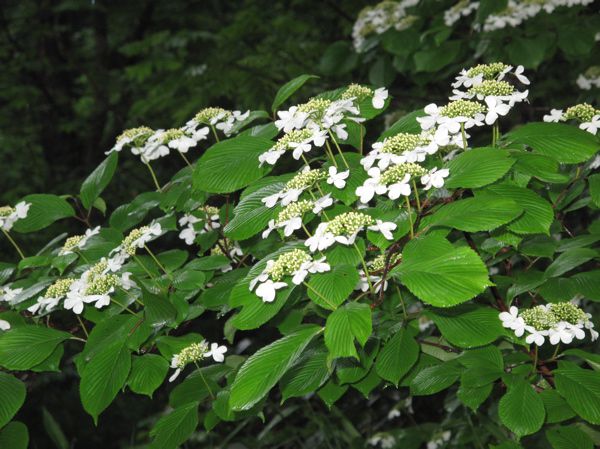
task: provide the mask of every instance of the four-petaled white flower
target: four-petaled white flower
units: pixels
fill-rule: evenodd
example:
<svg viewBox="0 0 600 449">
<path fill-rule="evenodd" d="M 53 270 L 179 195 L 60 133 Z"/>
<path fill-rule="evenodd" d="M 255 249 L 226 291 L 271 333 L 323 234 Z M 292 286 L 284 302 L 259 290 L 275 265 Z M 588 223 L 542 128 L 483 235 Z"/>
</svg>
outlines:
<svg viewBox="0 0 600 449">
<path fill-rule="evenodd" d="M 330 166 L 328 170 L 328 176 L 326 182 L 333 185 L 339 189 L 343 189 L 346 184 L 346 180 L 349 176 L 350 172 L 348 170 L 338 173 L 336 166 Z"/>
<path fill-rule="evenodd" d="M 551 109 L 550 113 L 546 115 L 543 116 L 543 121 L 546 122 L 558 122 L 562 120 L 563 120 L 563 110 L 559 109 Z"/>
<path fill-rule="evenodd" d="M 286 134 L 295 129 L 300 129 L 305 124 L 308 114 L 304 112 L 298 111 L 298 106 L 293 106 L 287 111 L 278 111 L 276 115 L 280 118 L 275 121 L 275 125 L 279 130 L 283 130 Z"/>
<path fill-rule="evenodd" d="M 398 199 L 401 195 L 409 197 L 411 193 L 411 188 L 409 184 L 410 179 L 410 175 L 406 174 L 403 179 L 395 183 L 388 186 L 388 197 L 393 200 Z"/>
<path fill-rule="evenodd" d="M 600 115 L 594 115 L 590 122 L 584 122 L 579 125 L 579 128 L 588 132 L 595 135 L 598 131 L 600 128 Z"/>
<path fill-rule="evenodd" d="M 382 87 L 380 88 L 379 88 L 374 91 L 374 95 L 372 99 L 372 104 L 375 109 L 381 109 L 384 107 L 386 99 L 388 98 L 388 91 L 386 88 Z"/>
<path fill-rule="evenodd" d="M 15 222 L 20 219 L 26 218 L 30 207 L 32 203 L 28 203 L 21 201 L 15 205 L 14 209 L 9 215 L 0 217 L 0 228 L 7 232 L 11 230 Z"/>
<path fill-rule="evenodd" d="M 323 210 L 332 205 L 333 203 L 333 199 L 331 198 L 331 194 L 327 194 L 317 200 L 316 199 L 314 206 L 312 210 L 315 214 L 320 214 L 322 210 Z"/>
<path fill-rule="evenodd" d="M 548 331 L 544 330 L 539 330 L 539 331 L 534 328 L 530 326 L 526 326 L 526 329 L 529 333 L 526 338 L 526 344 L 536 344 L 537 346 L 541 346 L 545 343 L 545 339 L 548 335 Z M 517 330 L 515 330 L 515 334 L 519 337 L 522 336 L 522 332 L 517 335 Z"/>
<path fill-rule="evenodd" d="M 485 124 L 491 125 L 496 122 L 499 116 L 503 116 L 507 115 L 510 110 L 510 106 L 504 103 L 497 97 L 491 96 L 485 97 L 485 103 L 487 104 L 488 108 L 485 118 Z"/>
<path fill-rule="evenodd" d="M 321 273 L 325 272 L 330 271 L 331 268 L 329 264 L 325 262 L 325 258 L 320 258 L 322 259 L 311 261 L 303 262 L 300 267 L 293 275 L 292 281 L 295 285 L 299 285 L 303 283 L 305 279 L 308 274 Z"/>
<path fill-rule="evenodd" d="M 556 345 L 561 342 L 565 344 L 570 344 L 575 336 L 566 322 L 560 322 L 554 327 L 548 330 L 549 340 L 552 345 Z"/>
<path fill-rule="evenodd" d="M 273 302 L 275 298 L 276 294 L 276 290 L 289 286 L 284 282 L 275 282 L 270 279 L 268 279 L 256 288 L 255 293 L 265 302 Z"/>
<path fill-rule="evenodd" d="M 439 188 L 443 187 L 444 183 L 444 179 L 449 175 L 449 169 L 444 169 L 438 170 L 436 166 L 427 174 L 421 177 L 421 182 L 424 186 L 424 190 L 428 190 L 432 187 Z"/>
<path fill-rule="evenodd" d="M 219 347 L 218 343 L 211 343 L 211 345 L 210 349 L 205 355 L 205 357 L 212 357 L 215 362 L 222 363 L 225 359 L 224 355 L 227 351 L 227 347 L 223 345 Z"/>
<path fill-rule="evenodd" d="M 525 69 L 524 70 L 524 66 L 520 65 L 515 68 L 515 69 L 513 73 L 514 75 L 522 84 L 529 85 L 530 83 L 529 79 L 523 74 Z"/>
<path fill-rule="evenodd" d="M 384 222 L 380 219 L 376 219 L 376 224 L 368 227 L 369 230 L 375 231 L 379 231 L 385 238 L 389 240 L 393 240 L 393 236 L 392 231 L 396 229 L 397 225 L 392 222 Z"/>
</svg>

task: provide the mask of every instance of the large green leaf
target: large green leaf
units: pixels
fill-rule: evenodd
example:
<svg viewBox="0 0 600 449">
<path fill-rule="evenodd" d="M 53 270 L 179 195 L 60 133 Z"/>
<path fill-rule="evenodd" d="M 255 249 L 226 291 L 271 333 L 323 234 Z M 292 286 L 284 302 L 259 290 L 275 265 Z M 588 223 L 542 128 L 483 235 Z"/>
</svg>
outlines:
<svg viewBox="0 0 600 449">
<path fill-rule="evenodd" d="M 590 437 L 582 430 L 577 427 L 572 425 L 573 426 L 566 426 L 556 427 L 546 430 L 545 434 L 553 449 L 594 449 L 594 443 Z"/>
<path fill-rule="evenodd" d="M 544 423 L 545 411 L 542 400 L 529 383 L 520 379 L 513 379 L 506 394 L 501 399 L 499 403 L 498 412 L 501 422 L 514 433 L 520 437 L 534 433 L 538 431 Z"/>
<path fill-rule="evenodd" d="M 561 394 L 574 411 L 581 417 L 592 424 L 600 424 L 600 374 L 594 371 L 583 369 L 572 363 L 566 362 L 561 362 L 558 369 L 553 372 L 557 391 Z"/>
<path fill-rule="evenodd" d="M 259 167 L 258 156 L 269 149 L 273 144 L 272 140 L 244 135 L 226 140 L 215 144 L 206 151 L 198 161 L 194 170 L 193 179 L 195 187 L 203 191 L 214 193 L 229 193 L 240 189 L 259 179 L 268 173 L 272 167 L 268 164 Z"/>
<path fill-rule="evenodd" d="M 507 151 L 494 148 L 477 148 L 467 151 L 465 151 L 449 162 L 448 167 L 450 174 L 444 185 L 449 188 L 476 188 L 491 184 L 504 176 L 514 163 L 514 161 L 509 155 Z"/>
<path fill-rule="evenodd" d="M 410 390 L 411 394 L 416 396 L 423 395 L 431 395 L 439 392 L 447 388 L 451 385 L 456 382 L 460 375 L 460 370 L 457 364 L 451 362 L 448 362 L 437 365 L 428 367 L 418 372 L 418 374 L 410 381 Z"/>
<path fill-rule="evenodd" d="M 324 384 L 330 375 L 327 363 L 327 358 L 328 354 L 324 347 L 307 352 L 283 377 L 280 382 L 280 387 L 284 401 L 291 397 L 300 397 L 315 391 Z"/>
<path fill-rule="evenodd" d="M 501 321 L 498 316 L 498 311 L 489 307 L 472 304 L 464 304 L 451 309 L 434 310 L 428 309 L 425 314 L 432 320 L 433 320 L 445 339 L 449 341 L 453 345 L 464 348 L 469 348 L 486 345 L 494 341 L 505 333 Z"/>
<path fill-rule="evenodd" d="M 600 173 L 599 173 L 589 176 L 588 180 L 590 196 L 594 205 L 597 207 L 600 207 Z"/>
<path fill-rule="evenodd" d="M 198 424 L 198 402 L 193 402 L 177 408 L 167 415 L 158 420 L 158 421 L 149 434 L 154 438 L 148 449 L 176 449 L 189 438 L 196 428 Z"/>
<path fill-rule="evenodd" d="M 257 328 L 268 321 L 276 315 L 281 309 L 285 305 L 286 301 L 296 286 L 289 281 L 289 287 L 277 290 L 274 302 L 264 302 L 254 291 L 250 291 L 248 281 L 241 281 L 232 289 L 229 301 L 231 307 L 241 307 L 241 310 L 232 318 L 231 323 L 235 328 L 242 330 L 248 330 Z"/>
<path fill-rule="evenodd" d="M 519 218 L 507 225 L 508 229 L 516 233 L 523 234 L 549 234 L 549 229 L 554 217 L 552 206 L 544 199 L 531 190 L 525 188 L 507 184 L 490 185 L 480 192 L 476 193 L 476 196 L 483 196 L 483 200 L 494 196 L 514 200 L 519 206 L 523 208 L 524 212 Z"/>
<path fill-rule="evenodd" d="M 299 89 L 309 80 L 318 77 L 314 75 L 304 74 L 293 79 L 282 86 L 278 91 L 276 95 L 271 108 L 274 113 L 289 97 L 290 97 Z"/>
<path fill-rule="evenodd" d="M 267 208 L 261 200 L 268 196 L 281 191 L 286 183 L 279 181 L 275 181 L 275 178 L 264 178 L 267 179 L 273 179 L 273 182 L 243 197 L 234 210 L 234 217 L 224 228 L 225 235 L 231 239 L 242 240 L 249 238 L 267 228 L 268 222 L 274 215 L 277 210 L 276 206 L 272 208 Z"/>
<path fill-rule="evenodd" d="M 411 240 L 404 248 L 402 262 L 390 272 L 394 275 L 399 276 L 403 284 L 415 295 L 423 301 L 438 307 L 449 307 L 469 300 L 481 292 L 490 284 L 487 268 L 476 253 L 468 247 L 455 248 L 445 239 L 437 235 L 427 235 Z"/>
<path fill-rule="evenodd" d="M 94 202 L 100 195 L 110 182 L 118 165 L 118 152 L 113 152 L 88 176 L 81 186 L 80 197 L 82 204 L 86 209 L 90 208 Z"/>
<path fill-rule="evenodd" d="M 544 405 L 546 412 L 546 423 L 558 423 L 572 418 L 577 415 L 561 395 L 555 389 L 547 389 L 539 393 Z"/>
<path fill-rule="evenodd" d="M 24 403 L 26 394 L 26 389 L 24 383 L 11 375 L 6 373 L 0 372 L 0 428 L 4 427 L 9 422 Z"/>
<path fill-rule="evenodd" d="M 553 158 L 561 163 L 574 164 L 586 161 L 596 153 L 600 148 L 598 142 L 594 136 L 589 133 L 570 125 L 558 123 L 529 123 L 507 134 L 506 137 L 507 141 L 514 143 L 524 144 L 530 147 L 536 152 Z"/>
<path fill-rule="evenodd" d="M 0 334 L 0 366 L 10 370 L 27 370 L 41 363 L 51 356 L 58 344 L 69 338 L 71 334 L 42 326 L 28 325 L 16 327 L 7 332 Z"/>
<path fill-rule="evenodd" d="M 329 272 L 311 275 L 307 288 L 307 293 L 309 297 L 313 302 L 322 307 L 330 310 L 334 310 L 346 300 L 353 291 L 360 279 L 357 271 L 355 267 L 348 265 L 337 265 Z"/>
<path fill-rule="evenodd" d="M 416 363 L 419 353 L 419 346 L 413 337 L 407 329 L 402 328 L 388 340 L 378 354 L 375 364 L 375 369 L 380 377 L 391 382 L 397 386 L 400 380 L 412 367 Z"/>
<path fill-rule="evenodd" d="M 130 389 L 136 393 L 146 395 L 152 397 L 153 392 L 161 385 L 165 378 L 170 364 L 161 356 L 154 354 L 145 354 L 141 356 L 134 356 L 132 360 L 131 369 L 127 383 Z"/>
<path fill-rule="evenodd" d="M 13 449 L 27 449 L 29 446 L 29 434 L 26 425 L 17 421 L 15 421 L 10 423 L 5 427 L 0 430 L 0 448 Z"/>
<path fill-rule="evenodd" d="M 303 328 L 272 343 L 260 349 L 245 362 L 238 372 L 232 386 L 229 404 L 231 409 L 235 411 L 248 410 L 266 395 L 269 391 L 295 362 L 316 334 L 321 331 L 320 327 L 311 325 Z"/>
<path fill-rule="evenodd" d="M 421 227 L 432 226 L 445 226 L 469 232 L 490 231 L 497 228 L 502 225 L 511 221 L 523 213 L 523 209 L 513 200 L 505 198 L 486 198 L 476 197 L 460 200 L 443 206 L 432 215 L 423 220 Z"/>
<path fill-rule="evenodd" d="M 101 350 L 100 350 L 85 367 L 81 373 L 80 394 L 82 403 L 84 408 L 93 418 L 96 423 L 101 412 L 107 408 L 114 399 L 119 391 L 125 384 L 129 375 L 131 364 L 131 356 L 130 352 L 123 341 L 115 341 Z"/>
<path fill-rule="evenodd" d="M 371 309 L 368 304 L 352 302 L 336 310 L 328 316 L 325 331 L 325 344 L 329 350 L 331 358 L 342 357 L 354 357 L 358 359 L 358 354 L 355 347 L 354 340 L 356 339 L 361 346 L 365 344 L 372 331 L 372 324 Z"/>
<path fill-rule="evenodd" d="M 64 199 L 58 196 L 49 194 L 32 194 L 25 197 L 21 200 L 31 204 L 26 217 L 17 221 L 13 229 L 18 232 L 25 233 L 33 232 L 43 229 L 60 219 L 74 216 L 75 212 L 69 203 Z"/>
<path fill-rule="evenodd" d="M 598 252 L 590 248 L 573 248 L 565 251 L 556 258 L 545 271 L 544 276 L 548 278 L 559 276 L 593 259 L 598 257 Z"/>
<path fill-rule="evenodd" d="M 393 136 L 399 133 L 406 133 L 419 134 L 421 131 L 421 127 L 419 123 L 416 119 L 425 115 L 426 115 L 423 109 L 419 109 L 408 114 L 402 117 L 391 126 L 386 131 L 382 133 L 378 140 L 381 141 L 386 138 Z"/>
</svg>

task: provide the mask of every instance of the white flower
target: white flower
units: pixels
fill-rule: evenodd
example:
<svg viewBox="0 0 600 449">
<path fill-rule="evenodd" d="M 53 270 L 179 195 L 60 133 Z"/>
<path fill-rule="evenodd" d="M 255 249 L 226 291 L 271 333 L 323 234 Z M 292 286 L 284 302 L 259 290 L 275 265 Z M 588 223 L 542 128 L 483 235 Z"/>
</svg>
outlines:
<svg viewBox="0 0 600 449">
<path fill-rule="evenodd" d="M 320 214 L 320 212 L 333 204 L 333 199 L 331 198 L 331 194 L 326 194 L 326 195 L 319 199 L 315 201 L 315 204 L 312 210 L 315 214 Z"/>
<path fill-rule="evenodd" d="M 22 201 L 15 205 L 14 209 L 8 216 L 0 217 L 0 228 L 7 232 L 11 230 L 15 222 L 26 217 L 31 204 Z"/>
<path fill-rule="evenodd" d="M 410 178 L 410 174 L 406 174 L 401 180 L 396 183 L 392 184 L 388 186 L 388 197 L 393 200 L 398 199 L 401 195 L 409 197 L 411 193 L 411 188 L 409 184 Z"/>
<path fill-rule="evenodd" d="M 299 129 L 303 127 L 308 116 L 307 113 L 298 111 L 298 106 L 293 106 L 287 111 L 278 111 L 277 115 L 280 119 L 275 121 L 275 125 L 279 130 L 283 130 L 286 134 L 295 129 Z"/>
<path fill-rule="evenodd" d="M 276 294 L 276 290 L 289 286 L 284 282 L 275 282 L 270 279 L 268 279 L 257 287 L 255 293 L 265 302 L 273 302 Z"/>
<path fill-rule="evenodd" d="M 260 163 L 259 166 L 260 168 L 265 162 L 271 165 L 275 165 L 277 161 L 286 151 L 282 149 L 277 150 L 275 149 L 270 149 L 264 153 L 260 154 L 258 158 Z"/>
<path fill-rule="evenodd" d="M 563 110 L 559 109 L 551 109 L 550 114 L 544 115 L 543 117 L 543 121 L 546 122 L 558 122 L 563 120 Z"/>
<path fill-rule="evenodd" d="M 556 326 L 548 330 L 549 340 L 552 345 L 556 345 L 561 342 L 565 344 L 570 344 L 572 341 L 574 336 L 570 329 L 565 322 L 559 322 Z"/>
<path fill-rule="evenodd" d="M 530 83 L 529 79 L 524 75 L 523 76 L 524 70 L 524 66 L 520 65 L 515 68 L 515 69 L 513 73 L 515 76 L 522 84 L 529 85 Z"/>
<path fill-rule="evenodd" d="M 300 267 L 293 275 L 292 282 L 296 285 L 300 285 L 305 279 L 308 274 L 321 273 L 325 272 L 330 271 L 331 268 L 329 264 L 325 262 L 325 257 L 318 260 L 303 262 Z"/>
<path fill-rule="evenodd" d="M 545 341 L 545 337 L 548 336 L 548 331 L 544 330 L 539 331 L 534 328 L 530 326 L 526 326 L 526 330 L 531 333 L 526 337 L 526 343 L 531 344 L 535 343 L 538 346 L 542 346 Z M 521 335 L 516 335 L 519 336 Z"/>
<path fill-rule="evenodd" d="M 275 225 L 275 221 L 276 220 L 273 219 L 269 220 L 267 229 L 263 231 L 262 236 L 263 239 L 266 239 L 270 234 L 273 230 L 277 229 L 277 226 Z"/>
<path fill-rule="evenodd" d="M 328 170 L 329 175 L 326 180 L 326 183 L 334 185 L 337 189 L 343 189 L 346 184 L 346 180 L 349 176 L 349 170 L 344 171 L 338 173 L 336 166 L 330 166 Z"/>
<path fill-rule="evenodd" d="M 421 182 L 424 186 L 424 190 L 429 190 L 431 187 L 440 188 L 444 185 L 444 178 L 449 176 L 449 169 L 442 169 L 438 171 L 437 167 L 435 167 L 427 174 L 421 177 Z"/>
<path fill-rule="evenodd" d="M 84 304 L 84 298 L 77 287 L 77 290 L 72 287 L 71 291 L 68 292 L 64 302 L 64 308 L 67 310 L 72 310 L 75 314 L 79 315 L 83 312 Z M 79 282 L 77 280 L 74 284 Z"/>
<path fill-rule="evenodd" d="M 481 83 L 483 79 L 483 74 L 481 74 L 471 77 L 467 75 L 468 71 L 464 69 L 459 73 L 459 75 L 455 77 L 456 81 L 452 85 L 453 88 L 458 88 L 462 86 L 466 88 L 470 88 L 474 85 L 477 85 Z"/>
<path fill-rule="evenodd" d="M 579 128 L 588 132 L 595 135 L 598 131 L 600 128 L 600 115 L 594 115 L 590 122 L 584 122 L 579 125 Z"/>
<path fill-rule="evenodd" d="M 174 372 L 169 378 L 168 381 L 171 382 L 175 381 L 177 377 L 178 377 L 182 370 L 179 368 L 177 368 Z M 172 368 L 174 367 L 172 366 L 171 366 Z M 173 363 L 172 364 L 173 366 Z"/>
<path fill-rule="evenodd" d="M 6 331 L 10 329 L 11 327 L 10 323 L 8 321 L 0 319 L 0 330 L 2 331 Z"/>
<path fill-rule="evenodd" d="M 227 347 L 225 346 L 220 346 L 216 343 L 211 343 L 211 347 L 209 351 L 205 354 L 205 357 L 209 357 L 212 356 L 213 360 L 220 363 L 224 361 L 225 358 L 224 355 L 227 351 Z"/>
<path fill-rule="evenodd" d="M 337 124 L 332 126 L 331 129 L 341 141 L 348 139 L 348 133 L 346 130 L 346 124 L 341 123 L 343 124 Z"/>
<path fill-rule="evenodd" d="M 292 142 L 288 145 L 293 149 L 292 155 L 295 160 L 300 159 L 303 153 L 307 153 L 312 149 L 311 142 L 311 137 L 300 142 Z"/>
<path fill-rule="evenodd" d="M 261 199 L 261 201 L 267 208 L 271 208 L 275 206 L 280 198 L 282 193 L 278 192 L 277 193 L 267 196 Z"/>
<path fill-rule="evenodd" d="M 210 131 L 209 127 L 203 127 L 192 131 L 192 136 L 191 136 L 196 142 L 207 139 L 208 135 Z"/>
<path fill-rule="evenodd" d="M 317 227 L 312 237 L 308 238 L 305 242 L 305 245 L 309 248 L 311 252 L 322 251 L 326 249 L 330 246 L 334 244 L 336 240 L 335 236 L 330 232 L 326 231 L 328 223 L 320 223 Z"/>
<path fill-rule="evenodd" d="M 500 320 L 502 321 L 503 327 L 513 329 L 515 329 L 514 325 L 519 319 L 518 313 L 518 308 L 515 306 L 511 306 L 508 312 L 505 311 L 500 313 L 499 316 Z"/>
<path fill-rule="evenodd" d="M 288 237 L 292 235 L 294 231 L 299 230 L 302 226 L 302 217 L 294 217 L 290 219 L 279 224 L 284 227 L 284 236 Z"/>
<path fill-rule="evenodd" d="M 124 290 L 128 290 L 132 288 L 136 288 L 137 286 L 136 282 L 130 279 L 130 278 L 132 274 L 131 272 L 123 272 L 121 276 L 121 286 Z"/>
<path fill-rule="evenodd" d="M 179 234 L 179 238 L 183 240 L 184 240 L 187 245 L 192 245 L 194 242 L 196 238 L 197 233 L 192 225 L 190 225 L 182 230 Z"/>
<path fill-rule="evenodd" d="M 23 288 L 18 288 L 12 289 L 7 286 L 3 286 L 5 287 L 0 287 L 0 302 L 4 301 L 10 303 L 19 295 L 23 292 Z"/>
<path fill-rule="evenodd" d="M 421 117 L 417 117 L 417 120 L 420 124 L 423 130 L 429 130 L 435 126 L 440 115 L 439 109 L 437 105 L 433 103 L 431 103 L 424 108 L 424 112 L 428 115 Z"/>
<path fill-rule="evenodd" d="M 303 189 L 290 189 L 285 192 L 286 193 L 281 194 L 281 204 L 282 206 L 286 206 L 293 202 L 296 202 L 303 191 Z"/>
<path fill-rule="evenodd" d="M 388 240 L 393 240 L 393 236 L 392 231 L 396 229 L 397 225 L 392 222 L 383 222 L 382 220 L 376 219 L 376 224 L 368 227 L 369 230 L 378 231 Z"/>
<path fill-rule="evenodd" d="M 503 116 L 507 115 L 510 110 L 510 105 L 505 104 L 496 97 L 492 96 L 485 97 L 485 103 L 487 104 L 488 108 L 485 119 L 485 124 L 491 125 L 496 122 L 499 116 Z"/>
<path fill-rule="evenodd" d="M 365 180 L 362 186 L 360 186 L 356 189 L 355 194 L 360 197 L 360 201 L 363 203 L 367 203 L 373 198 L 376 193 L 380 195 L 387 193 L 387 187 L 380 183 L 381 173 L 379 169 L 375 167 L 369 169 L 368 173 L 370 177 Z"/>
<path fill-rule="evenodd" d="M 386 99 L 388 98 L 388 91 L 386 88 L 382 87 L 380 88 L 379 88 L 374 91 L 374 95 L 372 99 L 372 104 L 375 109 L 381 109 L 384 107 Z"/>
<path fill-rule="evenodd" d="M 191 147 L 196 146 L 197 142 L 194 138 L 186 136 L 187 135 L 183 135 L 178 138 L 169 141 L 168 146 L 170 148 L 175 149 L 181 153 L 187 153 Z"/>
</svg>

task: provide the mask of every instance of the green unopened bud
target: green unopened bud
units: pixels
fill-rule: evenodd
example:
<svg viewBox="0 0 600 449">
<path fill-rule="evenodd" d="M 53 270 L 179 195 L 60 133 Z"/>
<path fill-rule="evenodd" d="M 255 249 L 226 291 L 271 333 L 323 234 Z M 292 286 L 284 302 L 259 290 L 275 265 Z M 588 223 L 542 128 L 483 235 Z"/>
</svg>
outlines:
<svg viewBox="0 0 600 449">
<path fill-rule="evenodd" d="M 511 95 L 514 91 L 514 86 L 506 81 L 484 80 L 481 84 L 474 86 L 469 89 L 469 92 L 474 94 L 483 95 L 484 97 L 491 96 L 506 96 Z"/>
<path fill-rule="evenodd" d="M 336 236 L 343 235 L 353 235 L 365 226 L 373 225 L 374 219 L 370 216 L 366 214 L 358 212 L 348 212 L 339 215 L 334 218 L 329 222 L 328 222 L 326 230 Z"/>
<path fill-rule="evenodd" d="M 570 120 L 574 119 L 579 120 L 583 122 L 590 122 L 595 115 L 600 114 L 600 110 L 595 109 L 594 107 L 587 103 L 583 103 L 571 107 L 567 109 L 564 115 L 564 119 Z"/>
<path fill-rule="evenodd" d="M 310 254 L 300 249 L 295 249 L 280 255 L 267 272 L 272 280 L 278 281 L 287 275 L 291 275 L 299 269 L 303 263 L 311 260 Z"/>
<path fill-rule="evenodd" d="M 76 279 L 70 278 L 65 278 L 58 280 L 47 289 L 44 298 L 60 298 L 65 296 L 69 291 L 71 286 Z"/>
<path fill-rule="evenodd" d="M 472 77 L 483 75 L 484 80 L 491 80 L 495 78 L 502 72 L 508 68 L 506 64 L 499 62 L 494 63 L 486 64 L 480 64 L 472 68 L 467 72 L 467 76 Z"/>
<path fill-rule="evenodd" d="M 309 200 L 300 200 L 300 201 L 292 203 L 287 206 L 279 212 L 276 222 L 278 225 L 291 219 L 295 217 L 301 217 L 305 213 L 313 209 L 314 205 L 314 202 Z"/>
<path fill-rule="evenodd" d="M 277 150 L 288 150 L 292 148 L 289 144 L 295 143 L 299 143 L 311 137 L 314 133 L 309 129 L 305 129 L 299 130 L 293 130 L 283 136 L 275 143 L 274 148 Z"/>
<path fill-rule="evenodd" d="M 368 87 L 353 83 L 348 86 L 346 90 L 342 93 L 341 98 L 344 99 L 349 99 L 353 98 L 357 100 L 357 101 L 361 101 L 373 96 L 374 93 L 372 89 Z"/>
<path fill-rule="evenodd" d="M 380 182 L 385 185 L 393 184 L 401 180 L 408 174 L 412 177 L 417 177 L 425 175 L 428 171 L 416 163 L 404 163 L 393 166 L 387 170 L 381 175 Z"/>
<path fill-rule="evenodd" d="M 406 151 L 412 151 L 417 147 L 425 144 L 426 140 L 418 134 L 404 133 L 400 133 L 390 137 L 386 138 L 383 142 L 380 152 L 385 153 L 401 154 Z"/>
<path fill-rule="evenodd" d="M 231 112 L 222 108 L 214 107 L 210 107 L 201 110 L 195 115 L 194 119 L 197 123 L 212 124 L 211 122 L 215 119 L 223 119 L 229 117 L 231 114 Z"/>
<path fill-rule="evenodd" d="M 174 357 L 175 363 L 175 367 L 182 369 L 188 364 L 196 362 L 202 360 L 205 356 L 208 351 L 209 347 L 207 342 L 203 340 L 202 342 L 198 343 L 193 343 L 182 350 Z"/>
<path fill-rule="evenodd" d="M 483 104 L 475 101 L 467 100 L 460 99 L 449 103 L 441 109 L 441 115 L 451 118 L 460 117 L 466 117 L 473 118 L 476 114 L 484 112 L 485 108 Z"/>
<path fill-rule="evenodd" d="M 283 189 L 284 192 L 294 189 L 303 189 L 308 188 L 313 186 L 315 182 L 326 178 L 326 172 L 321 169 L 310 170 L 301 172 L 295 175 L 291 180 L 287 182 Z"/>
</svg>

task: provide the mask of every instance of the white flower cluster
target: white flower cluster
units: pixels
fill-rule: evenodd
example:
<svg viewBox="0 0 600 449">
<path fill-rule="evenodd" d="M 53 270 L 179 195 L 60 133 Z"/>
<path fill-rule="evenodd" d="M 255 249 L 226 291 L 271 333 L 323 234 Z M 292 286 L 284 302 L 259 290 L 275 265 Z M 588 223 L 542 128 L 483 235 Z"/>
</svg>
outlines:
<svg viewBox="0 0 600 449">
<path fill-rule="evenodd" d="M 451 27 L 463 17 L 466 17 L 478 10 L 479 6 L 479 1 L 464 0 L 460 0 L 460 1 L 444 12 L 444 22 L 447 26 Z"/>
<path fill-rule="evenodd" d="M 570 120 L 580 121 L 579 128 L 592 134 L 597 134 L 600 129 L 600 109 L 597 109 L 587 103 L 583 103 L 571 107 L 564 111 L 560 109 L 552 109 L 549 114 L 543 116 L 544 122 L 560 122 Z"/>
<path fill-rule="evenodd" d="M 383 449 L 388 449 L 393 448 L 396 444 L 396 440 L 394 436 L 390 434 L 380 432 L 368 438 L 367 443 L 372 446 L 376 446 L 378 445 Z"/>
<path fill-rule="evenodd" d="M 212 357 L 215 362 L 222 363 L 225 359 L 224 355 L 227 351 L 227 347 L 218 345 L 218 343 L 211 343 L 209 348 L 209 344 L 204 340 L 199 343 L 193 343 L 183 349 L 172 357 L 170 367 L 176 370 L 169 379 L 169 382 L 173 382 L 178 377 L 181 372 L 188 364 L 192 363 L 196 364 L 197 362 L 209 357 Z"/>
<path fill-rule="evenodd" d="M 365 121 L 360 116 L 359 102 L 369 97 L 374 108 L 382 109 L 388 96 L 388 91 L 384 87 L 373 90 L 369 87 L 352 84 L 341 94 L 341 98 L 334 100 L 322 98 L 313 98 L 306 103 L 294 106 L 286 111 L 277 111 L 278 118 L 275 122 L 277 129 L 286 133 L 268 150 L 259 156 L 260 167 L 264 164 L 275 165 L 279 158 L 287 151 L 291 150 L 293 157 L 297 160 L 314 147 L 322 147 L 329 136 L 343 140 L 348 138 L 347 126 L 345 120 L 360 122 Z"/>
<path fill-rule="evenodd" d="M 0 302 L 6 302 L 13 305 L 15 299 L 23 292 L 23 288 L 12 288 L 6 285 L 4 286 L 0 286 Z"/>
<path fill-rule="evenodd" d="M 413 24 L 416 17 L 407 13 L 408 9 L 418 4 L 420 0 L 410 0 L 392 1 L 386 0 L 376 5 L 364 8 L 360 13 L 353 27 L 352 35 L 354 47 L 356 51 L 360 52 L 365 50 L 365 42 L 368 37 L 374 34 L 381 34 L 393 27 L 397 30 L 407 29 Z"/>
<path fill-rule="evenodd" d="M 482 26 L 478 24 L 474 24 L 474 28 L 478 30 L 481 29 L 486 32 L 502 29 L 508 27 L 516 27 L 520 25 L 524 22 L 538 15 L 539 13 L 544 12 L 549 14 L 554 12 L 557 7 L 564 7 L 585 6 L 591 4 L 595 0 L 545 0 L 541 1 L 521 0 L 509 0 L 506 8 L 502 11 L 489 15 L 486 19 Z"/>
<path fill-rule="evenodd" d="M 122 243 L 111 251 L 111 256 L 114 255 L 113 260 L 118 260 L 121 264 L 131 256 L 135 255 L 137 249 L 144 248 L 147 243 L 162 235 L 162 228 L 160 224 L 156 222 L 149 225 L 134 229 L 123 239 Z"/>
<path fill-rule="evenodd" d="M 15 205 L 15 207 L 8 206 L 4 206 L 0 207 L 0 227 L 3 231 L 7 232 L 11 230 L 16 221 L 20 219 L 26 218 L 31 204 L 21 201 Z"/>
<path fill-rule="evenodd" d="M 447 430 L 440 433 L 439 433 L 432 438 L 427 444 L 427 449 L 437 449 L 441 447 L 447 442 L 450 440 L 451 436 L 451 431 Z"/>
<path fill-rule="evenodd" d="M 182 229 L 179 234 L 179 237 L 188 245 L 193 245 L 197 236 L 220 228 L 221 227 L 219 213 L 219 209 L 211 206 L 205 206 L 199 211 L 203 216 L 199 217 L 191 213 L 184 214 L 178 221 L 179 225 Z M 196 225 L 199 223 L 204 223 L 202 228 L 198 230 Z"/>
<path fill-rule="evenodd" d="M 585 73 L 579 75 L 576 81 L 579 88 L 585 90 L 590 90 L 593 88 L 600 88 L 600 66 L 595 66 L 588 68 Z"/>
<path fill-rule="evenodd" d="M 210 126 L 222 131 L 226 136 L 230 136 L 236 123 L 245 121 L 250 116 L 250 111 L 243 112 L 239 111 L 231 111 L 221 108 L 209 107 L 198 112 L 195 117 L 188 121 L 184 129 L 192 134 L 197 133 L 208 133 L 208 128 L 202 125 Z"/>
<path fill-rule="evenodd" d="M 63 246 L 59 252 L 60 255 L 64 255 L 71 254 L 79 250 L 84 248 L 90 238 L 94 236 L 99 234 L 100 230 L 100 225 L 92 229 L 87 229 L 83 235 L 78 235 L 67 238 Z"/>
<path fill-rule="evenodd" d="M 547 338 L 551 345 L 556 345 L 560 343 L 570 344 L 574 338 L 581 340 L 585 338 L 584 328 L 589 330 L 592 341 L 596 340 L 599 334 L 594 329 L 594 324 L 591 320 L 591 315 L 570 302 L 565 302 L 537 306 L 521 312 L 514 306 L 510 307 L 509 311 L 500 313 L 499 317 L 504 327 L 513 330 L 517 337 L 521 337 L 527 332 L 526 343 L 542 346 Z"/>
<path fill-rule="evenodd" d="M 250 283 L 250 292 L 256 288 L 255 293 L 265 302 L 270 302 L 274 301 L 276 295 L 276 291 L 282 288 L 288 287 L 288 283 L 283 281 L 284 277 L 292 276 L 291 280 L 294 285 L 301 285 L 309 274 L 320 273 L 330 271 L 330 265 L 326 262 L 324 257 L 317 260 L 313 259 L 310 254 L 300 249 L 295 249 L 282 254 L 275 260 L 268 260 L 265 268 L 260 275 L 253 279 Z"/>
</svg>

